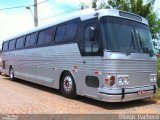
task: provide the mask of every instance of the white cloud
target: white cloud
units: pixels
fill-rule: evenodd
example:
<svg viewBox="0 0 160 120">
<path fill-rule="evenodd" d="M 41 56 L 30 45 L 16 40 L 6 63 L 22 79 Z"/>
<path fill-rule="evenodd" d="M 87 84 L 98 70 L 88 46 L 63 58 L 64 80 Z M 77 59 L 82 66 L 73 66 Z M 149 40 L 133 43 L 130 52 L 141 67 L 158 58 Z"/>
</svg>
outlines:
<svg viewBox="0 0 160 120">
<path fill-rule="evenodd" d="M 0 19 L 1 17 L 0 22 L 0 45 L 4 39 L 15 34 L 17 34 L 21 32 L 26 30 L 31 29 L 34 27 L 34 22 L 33 17 L 30 11 L 24 8 L 25 9 L 21 8 L 23 9 L 18 9 L 22 11 L 18 12 L 15 12 L 13 9 L 13 13 L 10 9 L 10 11 L 0 11 Z M 39 19 L 45 18 L 54 14 L 52 6 L 53 5 L 48 2 L 41 4 L 38 5 L 38 13 Z M 38 3 L 43 1 L 45 0 L 39 0 L 37 1 Z M 56 12 L 61 11 L 57 9 Z M 47 22 L 45 21 L 42 23 L 44 24 Z M 32 13 L 34 12 L 32 8 L 31 11 L 32 9 Z M 41 23 L 40 21 L 39 26 Z"/>
<path fill-rule="evenodd" d="M 52 4 L 51 4 L 47 2 L 46 2 L 42 4 L 39 4 L 38 7 L 38 11 L 39 19 L 45 18 L 49 16 L 53 15 L 53 13 Z M 37 2 L 39 3 L 45 1 L 43 0 L 38 0 Z"/>
<path fill-rule="evenodd" d="M 54 1 L 57 5 L 58 4 L 64 3 L 63 4 L 67 3 L 69 3 L 67 2 L 71 0 L 56 0 Z M 75 0 L 71 2 L 77 1 Z"/>
<path fill-rule="evenodd" d="M 27 15 L 26 13 L 22 14 L 9 14 L 4 12 L 0 12 L 0 19 L 1 17 L 0 24 L 0 43 L 1 45 L 2 40 L 7 37 L 13 34 L 15 34 L 22 31 L 23 30 L 28 29 L 32 27 L 33 27 L 32 16 L 29 15 L 31 14 Z"/>
<path fill-rule="evenodd" d="M 160 0 L 156 0 L 154 6 L 154 10 L 158 12 L 160 16 Z M 159 16 L 159 18 L 160 18 L 160 17 Z"/>
<path fill-rule="evenodd" d="M 69 5 L 75 7 L 77 7 L 78 8 L 80 4 L 81 3 L 88 4 L 86 5 L 91 4 L 92 0 L 55 0 L 55 3 L 58 4 L 64 4 Z"/>
<path fill-rule="evenodd" d="M 57 5 L 57 4 L 52 3 L 54 2 L 45 2 L 47 3 L 39 4 L 38 7 L 38 16 L 40 21 L 39 22 L 40 25 L 46 24 L 47 22 L 51 22 L 50 16 L 51 17 L 58 14 L 62 13 L 64 10 L 60 9 Z M 39 0 L 38 3 L 43 1 L 45 0 Z"/>
<path fill-rule="evenodd" d="M 58 4 L 67 4 L 75 6 L 80 5 L 78 4 L 82 1 L 80 0 L 55 0 L 55 3 Z M 87 1 L 88 0 L 86 0 L 86 1 Z"/>
<path fill-rule="evenodd" d="M 12 35 L 12 34 L 16 34 L 26 30 L 34 27 L 34 24 L 33 17 L 30 11 L 24 8 L 25 9 L 21 8 L 23 9 L 17 9 L 16 13 L 14 10 L 12 10 L 0 11 L 0 44 L 1 44 L 3 39 L 8 37 Z M 93 0 L 50 0 L 50 1 L 40 4 L 38 4 L 38 15 L 39 19 L 44 19 L 49 17 L 51 17 L 52 18 L 48 19 L 42 21 L 39 21 L 39 25 L 43 25 L 54 20 L 54 19 L 55 18 L 50 16 L 60 15 L 58 14 L 64 13 L 64 11 L 71 9 L 73 9 L 69 7 L 67 8 L 63 8 L 62 9 L 63 5 L 70 6 L 74 8 L 78 8 L 81 2 L 82 3 L 88 3 L 92 1 Z M 37 0 L 37 3 L 43 2 L 45 0 Z M 32 13 L 34 13 L 33 8 L 32 6 L 31 11 L 32 9 Z M 0 6 L 3 8 L 7 7 L 8 6 L 2 7 L 4 6 Z M 21 11 L 18 11 L 19 10 Z"/>
</svg>

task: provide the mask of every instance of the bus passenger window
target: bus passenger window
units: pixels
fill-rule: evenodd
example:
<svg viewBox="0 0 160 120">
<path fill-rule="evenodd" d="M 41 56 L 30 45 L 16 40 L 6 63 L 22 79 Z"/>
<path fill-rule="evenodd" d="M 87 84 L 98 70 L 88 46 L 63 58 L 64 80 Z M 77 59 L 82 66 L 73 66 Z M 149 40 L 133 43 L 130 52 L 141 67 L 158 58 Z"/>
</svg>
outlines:
<svg viewBox="0 0 160 120">
<path fill-rule="evenodd" d="M 43 45 L 44 38 L 45 36 L 45 32 L 43 31 L 42 30 L 39 34 L 38 39 L 38 43 L 36 44 L 40 45 Z"/>
<path fill-rule="evenodd" d="M 32 35 L 31 33 L 30 45 L 30 46 L 34 46 L 36 41 L 37 35 L 37 33 L 33 33 Z"/>
<path fill-rule="evenodd" d="M 54 32 L 54 28 L 48 28 L 50 29 L 46 29 L 45 31 L 44 44 L 48 44 L 51 43 L 52 37 Z"/>
<path fill-rule="evenodd" d="M 25 37 L 24 36 L 19 38 L 18 37 L 16 44 L 16 49 L 20 49 L 23 48 Z"/>
<path fill-rule="evenodd" d="M 15 49 L 15 45 L 16 39 L 12 40 L 9 42 L 9 50 L 14 50 Z"/>
<path fill-rule="evenodd" d="M 55 42 L 62 42 L 65 34 L 66 26 L 67 25 L 64 25 L 59 27 L 58 26 L 55 37 Z"/>
<path fill-rule="evenodd" d="M 44 30 L 39 33 L 38 40 L 37 44 L 40 45 L 46 45 L 50 43 L 51 43 L 52 38 L 55 28 L 53 27 L 54 28 L 49 28 Z"/>
<path fill-rule="evenodd" d="M 66 31 L 64 41 L 72 41 L 74 38 L 76 34 L 77 30 L 77 23 L 69 23 L 66 28 Z"/>
<path fill-rule="evenodd" d="M 3 48 L 2 46 L 3 51 L 7 51 L 8 49 L 8 44 L 9 42 L 8 41 L 3 43 Z"/>
<path fill-rule="evenodd" d="M 27 35 L 25 43 L 25 47 L 30 47 L 34 46 L 36 39 L 37 33 L 35 33 Z"/>
</svg>

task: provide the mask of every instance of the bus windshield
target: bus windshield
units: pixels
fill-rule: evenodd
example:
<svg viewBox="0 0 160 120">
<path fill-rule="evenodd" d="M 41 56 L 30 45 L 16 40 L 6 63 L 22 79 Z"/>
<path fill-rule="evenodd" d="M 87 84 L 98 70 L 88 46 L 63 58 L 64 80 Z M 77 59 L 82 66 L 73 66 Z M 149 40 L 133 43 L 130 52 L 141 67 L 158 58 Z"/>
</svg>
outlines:
<svg viewBox="0 0 160 120">
<path fill-rule="evenodd" d="M 126 52 L 129 53 L 148 53 L 153 55 L 153 45 L 151 41 L 152 40 L 149 28 L 147 25 L 134 21 L 116 17 L 102 17 L 100 20 L 100 24 L 102 32 L 102 35 L 105 40 L 104 40 L 106 47 L 105 49 L 112 51 Z"/>
</svg>

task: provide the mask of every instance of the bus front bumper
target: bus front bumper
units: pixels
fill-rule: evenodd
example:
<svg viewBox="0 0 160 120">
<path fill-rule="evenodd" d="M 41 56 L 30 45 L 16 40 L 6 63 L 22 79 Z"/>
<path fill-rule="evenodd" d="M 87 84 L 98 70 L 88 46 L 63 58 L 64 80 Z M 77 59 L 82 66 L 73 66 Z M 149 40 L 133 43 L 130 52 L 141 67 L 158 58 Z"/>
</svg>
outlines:
<svg viewBox="0 0 160 120">
<path fill-rule="evenodd" d="M 152 85 L 150 86 L 143 86 L 139 87 L 125 88 L 103 88 L 99 89 L 99 96 L 102 101 L 111 102 L 122 102 L 135 100 L 139 99 L 143 99 L 151 97 L 153 97 L 156 92 L 156 85 Z"/>
</svg>

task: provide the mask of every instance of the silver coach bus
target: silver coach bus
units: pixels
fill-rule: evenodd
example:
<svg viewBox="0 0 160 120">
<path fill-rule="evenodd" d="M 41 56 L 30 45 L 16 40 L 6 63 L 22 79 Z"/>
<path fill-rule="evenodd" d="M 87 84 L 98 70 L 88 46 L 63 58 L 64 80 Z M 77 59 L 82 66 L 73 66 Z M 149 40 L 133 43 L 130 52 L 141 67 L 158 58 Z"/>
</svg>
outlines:
<svg viewBox="0 0 160 120">
<path fill-rule="evenodd" d="M 51 24 L 42 27 L 38 27 L 30 31 L 11 37 L 3 42 L 2 65 L 2 72 L 9 75 L 10 79 L 18 78 L 58 89 L 62 92 L 62 95 L 69 98 L 73 98 L 77 95 L 86 96 L 97 100 L 109 102 L 121 102 L 152 97 L 156 92 L 157 85 L 156 68 L 156 63 L 157 59 L 155 54 L 153 52 L 153 46 L 151 40 L 151 36 L 147 20 L 140 16 L 127 12 L 110 9 L 95 10 L 91 9 L 77 12 L 56 20 Z"/>
</svg>

